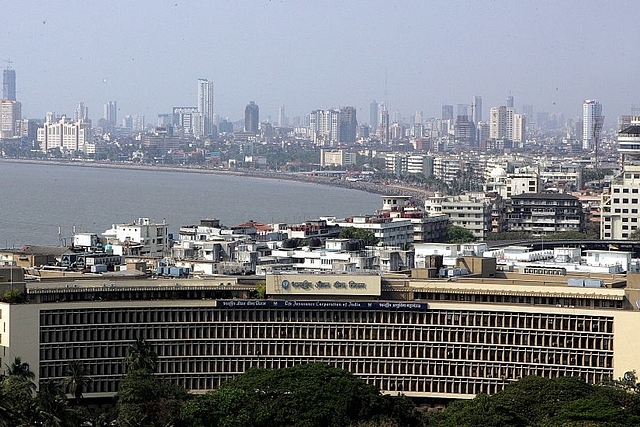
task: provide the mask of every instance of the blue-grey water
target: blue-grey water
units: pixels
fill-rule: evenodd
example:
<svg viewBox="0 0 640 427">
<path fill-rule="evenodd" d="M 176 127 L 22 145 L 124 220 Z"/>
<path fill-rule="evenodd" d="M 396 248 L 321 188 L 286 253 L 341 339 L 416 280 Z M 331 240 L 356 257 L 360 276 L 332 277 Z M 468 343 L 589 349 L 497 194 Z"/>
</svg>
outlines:
<svg viewBox="0 0 640 427">
<path fill-rule="evenodd" d="M 198 224 L 201 219 L 218 217 L 223 225 L 232 226 L 250 220 L 266 223 L 297 223 L 327 215 L 341 217 L 371 213 L 380 208 L 382 200 L 379 195 L 349 189 L 306 183 L 226 175 L 150 170 L 97 168 L 68 165 L 15 163 L 0 160 L 0 204 L 0 247 L 20 247 L 24 245 L 48 245 L 69 244 L 73 232 L 92 232 L 100 235 L 114 224 L 131 222 L 145 216 L 157 222 L 167 221 L 170 231 L 176 235 L 180 226 Z"/>
</svg>

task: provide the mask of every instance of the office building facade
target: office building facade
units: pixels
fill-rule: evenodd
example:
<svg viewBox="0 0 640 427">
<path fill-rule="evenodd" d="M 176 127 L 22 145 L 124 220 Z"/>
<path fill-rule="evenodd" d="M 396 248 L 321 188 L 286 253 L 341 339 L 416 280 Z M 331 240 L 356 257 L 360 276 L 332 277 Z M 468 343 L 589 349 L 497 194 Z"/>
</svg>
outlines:
<svg viewBox="0 0 640 427">
<path fill-rule="evenodd" d="M 207 280 L 178 279 L 169 284 L 142 280 L 90 281 L 25 285 L 29 304 L 0 304 L 2 326 L 0 363 L 7 364 L 19 355 L 36 374 L 36 383 L 65 378 L 70 361 L 81 360 L 94 381 L 85 397 L 113 396 L 123 375 L 128 346 L 138 338 L 144 338 L 158 355 L 158 375 L 196 392 L 210 391 L 251 368 L 282 368 L 315 361 L 346 370 L 387 393 L 401 393 L 415 397 L 448 398 L 471 398 L 478 393 L 494 393 L 527 374 L 545 377 L 580 376 L 590 383 L 598 383 L 640 368 L 637 357 L 640 348 L 636 326 L 639 312 L 633 303 L 640 290 L 627 279 L 613 275 L 598 281 L 601 287 L 568 287 L 566 276 L 506 273 L 504 277 L 457 277 L 455 281 L 420 277 L 430 270 L 426 268 L 404 277 L 354 274 L 270 274 L 266 276 L 267 299 L 248 299 L 256 286 L 239 283 L 235 278 L 219 277 Z M 469 267 L 478 264 L 478 258 L 465 257 L 460 260 Z"/>
</svg>

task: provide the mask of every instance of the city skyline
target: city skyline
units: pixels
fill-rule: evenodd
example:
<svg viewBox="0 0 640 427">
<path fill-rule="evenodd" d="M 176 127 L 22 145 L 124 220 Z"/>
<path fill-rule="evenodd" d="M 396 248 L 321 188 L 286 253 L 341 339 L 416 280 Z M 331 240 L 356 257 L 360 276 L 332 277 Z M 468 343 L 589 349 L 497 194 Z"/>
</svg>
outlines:
<svg viewBox="0 0 640 427">
<path fill-rule="evenodd" d="M 625 53 L 632 51 L 634 38 L 640 31 L 632 20 L 640 6 L 633 2 L 615 2 L 625 13 L 615 13 L 609 4 L 569 1 L 558 4 L 544 1 L 532 3 L 486 2 L 404 2 L 391 5 L 381 2 L 334 3 L 338 8 L 304 2 L 272 2 L 204 4 L 196 8 L 177 2 L 112 2 L 98 6 L 91 4 L 75 4 L 73 14 L 55 4 L 1 1 L 6 18 L 0 43 L 3 61 L 17 71 L 17 99 L 23 103 L 23 117 L 43 118 L 48 110 L 71 116 L 78 102 L 85 102 L 94 121 L 104 102 L 117 100 L 119 117 L 143 113 L 151 123 L 157 114 L 170 113 L 173 106 L 194 105 L 193 82 L 205 75 L 216 88 L 215 113 L 239 121 L 248 99 L 260 105 L 263 118 L 277 121 L 280 107 L 284 105 L 290 117 L 305 115 L 314 110 L 354 105 L 363 119 L 368 117 L 371 100 L 386 104 L 389 114 L 409 118 L 420 109 L 424 118 L 439 117 L 442 105 L 470 104 L 476 95 L 483 97 L 483 116 L 487 118 L 490 107 L 504 105 L 507 96 L 514 96 L 516 110 L 531 104 L 536 112 L 562 113 L 567 117 L 582 117 L 582 100 L 598 99 L 608 122 L 631 111 L 632 106 L 640 103 L 640 91 L 629 86 L 639 61 Z M 596 25 L 570 25 L 566 23 L 592 21 Z M 67 42 L 75 45 L 73 49 L 59 48 Z M 145 19 L 138 19 L 141 9 Z"/>
</svg>

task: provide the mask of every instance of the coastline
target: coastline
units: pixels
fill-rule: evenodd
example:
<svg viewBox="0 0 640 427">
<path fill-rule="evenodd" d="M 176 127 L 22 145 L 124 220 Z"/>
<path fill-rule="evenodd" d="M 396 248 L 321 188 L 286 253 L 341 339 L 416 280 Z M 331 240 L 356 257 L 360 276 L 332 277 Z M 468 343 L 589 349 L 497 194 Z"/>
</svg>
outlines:
<svg viewBox="0 0 640 427">
<path fill-rule="evenodd" d="M 254 169 L 225 169 L 168 165 L 151 165 L 127 163 L 61 160 L 51 160 L 8 158 L 0 158 L 0 162 L 4 162 L 47 165 L 98 168 L 123 169 L 191 173 L 243 176 L 252 178 L 278 180 L 311 183 L 322 185 L 352 189 L 380 195 L 395 196 L 411 196 L 422 202 L 433 193 L 426 190 L 410 187 L 363 181 L 348 181 L 338 178 L 326 177 L 300 173 L 294 173 L 278 172 Z"/>
</svg>

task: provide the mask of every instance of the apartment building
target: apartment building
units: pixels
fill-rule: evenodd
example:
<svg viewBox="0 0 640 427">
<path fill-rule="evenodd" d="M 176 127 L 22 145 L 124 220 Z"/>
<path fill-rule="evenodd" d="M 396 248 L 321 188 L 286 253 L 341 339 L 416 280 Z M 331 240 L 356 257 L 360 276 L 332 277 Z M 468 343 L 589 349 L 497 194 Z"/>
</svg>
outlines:
<svg viewBox="0 0 640 427">
<path fill-rule="evenodd" d="M 507 218 L 509 231 L 529 232 L 542 234 L 571 231 L 583 232 L 585 224 L 585 215 L 583 211 L 582 204 L 578 198 L 570 194 L 548 193 L 524 193 L 511 197 L 511 207 Z"/>
<path fill-rule="evenodd" d="M 445 214 L 449 216 L 449 224 L 462 227 L 472 232 L 477 239 L 484 239 L 487 233 L 492 230 L 492 209 L 493 203 L 492 199 L 483 193 L 471 193 L 455 196 L 445 196 L 437 194 L 425 200 L 425 210 L 431 215 L 440 215 Z"/>
</svg>

